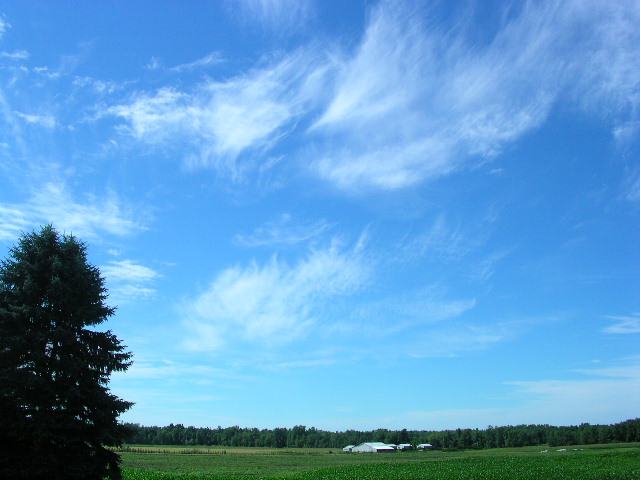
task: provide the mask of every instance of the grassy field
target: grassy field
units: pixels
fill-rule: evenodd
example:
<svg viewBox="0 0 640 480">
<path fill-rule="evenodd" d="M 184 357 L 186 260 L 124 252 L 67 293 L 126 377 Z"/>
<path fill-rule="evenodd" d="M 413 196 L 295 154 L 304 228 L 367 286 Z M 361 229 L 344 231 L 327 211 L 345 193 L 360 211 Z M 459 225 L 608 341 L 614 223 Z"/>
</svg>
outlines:
<svg viewBox="0 0 640 480">
<path fill-rule="evenodd" d="M 345 454 L 339 451 L 327 449 L 283 449 L 145 446 L 128 446 L 122 453 L 124 478 L 128 480 L 223 480 L 241 479 L 338 480 L 494 480 L 502 479 L 525 480 L 640 480 L 640 444 L 620 444 L 543 448 L 500 449 L 458 452 L 398 452 L 383 454 Z"/>
</svg>

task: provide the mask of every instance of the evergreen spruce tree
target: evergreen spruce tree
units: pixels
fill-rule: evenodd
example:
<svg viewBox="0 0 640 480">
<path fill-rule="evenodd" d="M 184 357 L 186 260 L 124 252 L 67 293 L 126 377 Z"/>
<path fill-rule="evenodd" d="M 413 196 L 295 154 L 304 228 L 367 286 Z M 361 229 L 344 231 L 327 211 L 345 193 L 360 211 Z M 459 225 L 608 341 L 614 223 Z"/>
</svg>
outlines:
<svg viewBox="0 0 640 480">
<path fill-rule="evenodd" d="M 55 480 L 121 478 L 119 455 L 105 447 L 122 445 L 127 433 L 126 427 L 118 422 L 117 417 L 132 405 L 109 392 L 108 383 L 111 372 L 127 370 L 131 355 L 111 331 L 101 332 L 95 328 L 114 314 L 114 309 L 106 305 L 107 291 L 98 268 L 88 263 L 85 244 L 70 235 L 61 235 L 50 225 L 42 228 L 39 233 L 24 234 L 11 250 L 8 258 L 0 263 L 0 478 L 5 480 L 16 479 Z"/>
</svg>

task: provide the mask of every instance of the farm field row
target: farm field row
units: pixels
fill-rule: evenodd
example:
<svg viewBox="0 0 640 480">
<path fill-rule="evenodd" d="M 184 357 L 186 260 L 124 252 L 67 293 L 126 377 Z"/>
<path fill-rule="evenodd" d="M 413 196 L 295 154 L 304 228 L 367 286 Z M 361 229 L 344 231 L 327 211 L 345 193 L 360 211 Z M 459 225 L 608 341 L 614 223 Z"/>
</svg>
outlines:
<svg viewBox="0 0 640 480">
<path fill-rule="evenodd" d="M 559 480 L 577 479 L 594 480 L 640 480 L 640 443 L 602 446 L 571 447 L 548 449 L 537 447 L 458 452 L 400 452 L 384 454 L 355 454 L 329 453 L 329 449 L 272 449 L 193 447 L 170 447 L 130 446 L 129 451 L 122 452 L 124 480 L 222 480 L 240 479 L 333 480 L 473 480 L 523 480 L 536 479 Z"/>
</svg>

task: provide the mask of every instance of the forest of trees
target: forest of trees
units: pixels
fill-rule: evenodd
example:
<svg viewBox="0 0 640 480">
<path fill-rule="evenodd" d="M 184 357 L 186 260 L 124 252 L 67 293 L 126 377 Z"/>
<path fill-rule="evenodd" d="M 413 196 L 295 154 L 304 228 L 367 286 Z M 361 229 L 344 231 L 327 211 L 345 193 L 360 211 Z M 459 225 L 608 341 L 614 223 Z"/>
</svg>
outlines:
<svg viewBox="0 0 640 480">
<path fill-rule="evenodd" d="M 335 432 L 319 430 L 313 427 L 297 426 L 290 428 L 265 429 L 232 427 L 203 428 L 185 427 L 181 424 L 162 427 L 148 427 L 135 424 L 126 424 L 131 433 L 129 443 L 156 445 L 214 445 L 236 447 L 342 448 L 347 445 L 373 441 L 397 444 L 402 443 L 416 444 L 429 443 L 436 449 L 473 449 L 534 446 L 582 445 L 621 442 L 640 442 L 640 418 L 611 425 L 592 425 L 585 423 L 578 426 L 525 425 L 497 427 L 491 426 L 485 429 L 461 429 L 441 431 L 409 431 L 405 429 L 398 431 L 383 429 L 368 431 L 349 430 L 341 432 Z"/>
</svg>

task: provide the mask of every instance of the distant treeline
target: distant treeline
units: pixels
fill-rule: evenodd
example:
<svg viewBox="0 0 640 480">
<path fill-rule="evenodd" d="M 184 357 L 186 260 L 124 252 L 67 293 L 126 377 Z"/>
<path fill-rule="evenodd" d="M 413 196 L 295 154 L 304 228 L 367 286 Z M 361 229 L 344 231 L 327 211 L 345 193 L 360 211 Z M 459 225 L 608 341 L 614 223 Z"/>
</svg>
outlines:
<svg viewBox="0 0 640 480">
<path fill-rule="evenodd" d="M 131 433 L 128 442 L 137 444 L 158 445 L 212 445 L 233 447 L 320 448 L 341 448 L 350 444 L 356 445 L 364 442 L 405 443 L 415 445 L 428 442 L 435 449 L 475 449 L 532 446 L 550 446 L 623 442 L 640 442 L 640 418 L 611 425 L 593 425 L 586 423 L 575 426 L 526 425 L 495 427 L 490 425 L 487 429 L 462 429 L 439 431 L 412 431 L 405 429 L 399 431 L 383 429 L 368 431 L 349 430 L 341 432 L 322 431 L 313 427 L 297 426 L 290 428 L 265 429 L 232 427 L 203 428 L 185 427 L 181 424 L 162 427 L 148 427 L 137 424 L 127 424 Z"/>
</svg>

